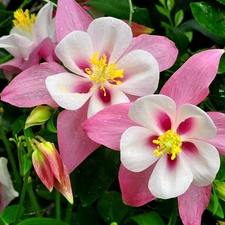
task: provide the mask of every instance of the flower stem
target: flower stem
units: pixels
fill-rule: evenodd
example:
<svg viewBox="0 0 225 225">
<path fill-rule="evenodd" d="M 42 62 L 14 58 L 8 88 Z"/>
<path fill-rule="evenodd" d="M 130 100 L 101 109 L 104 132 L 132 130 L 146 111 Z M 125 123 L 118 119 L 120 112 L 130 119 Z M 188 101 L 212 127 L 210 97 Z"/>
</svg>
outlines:
<svg viewBox="0 0 225 225">
<path fill-rule="evenodd" d="M 22 183 L 20 175 L 17 169 L 16 165 L 11 149 L 9 141 L 7 138 L 3 128 L 2 121 L 3 108 L 0 107 L 0 136 L 4 144 L 4 146 L 8 155 L 8 156 L 12 169 L 13 176 L 16 182 L 16 190 L 20 191 L 19 190 L 21 189 Z"/>
<path fill-rule="evenodd" d="M 30 179 L 28 179 L 27 190 L 28 194 L 34 210 L 36 217 L 41 217 L 40 210 L 39 212 L 39 207 L 35 196 L 33 190 L 32 184 L 32 180 Z"/>
<path fill-rule="evenodd" d="M 129 18 L 129 24 L 128 22 L 129 26 L 131 26 L 132 22 L 132 16 L 134 12 L 133 5 L 132 4 L 132 0 L 128 0 L 129 4 L 130 11 Z"/>
<path fill-rule="evenodd" d="M 15 225 L 17 224 L 19 219 L 20 213 L 21 210 L 24 202 L 26 192 L 27 188 L 27 186 L 29 175 L 31 173 L 27 172 L 24 177 L 23 187 L 22 190 L 20 198 L 18 210 L 16 216 L 16 218 L 14 224 Z"/>
<path fill-rule="evenodd" d="M 65 221 L 67 224 L 70 224 L 70 222 L 72 214 L 73 205 L 69 203 L 68 204 L 66 212 Z"/>
<path fill-rule="evenodd" d="M 61 207 L 60 202 L 60 194 L 57 190 L 56 190 L 55 194 L 56 192 L 55 197 L 56 211 L 56 219 L 60 220 Z"/>
</svg>

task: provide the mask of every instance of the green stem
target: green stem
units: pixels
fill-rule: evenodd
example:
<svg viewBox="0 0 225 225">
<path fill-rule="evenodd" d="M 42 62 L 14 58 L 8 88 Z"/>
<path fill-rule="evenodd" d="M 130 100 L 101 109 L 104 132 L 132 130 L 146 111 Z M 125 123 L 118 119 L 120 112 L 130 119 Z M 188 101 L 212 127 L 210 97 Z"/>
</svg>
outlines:
<svg viewBox="0 0 225 225">
<path fill-rule="evenodd" d="M 134 12 L 132 2 L 132 0 L 128 0 L 129 2 L 130 13 L 129 16 L 129 24 L 128 22 L 129 26 L 131 26 L 132 22 L 132 16 Z"/>
<path fill-rule="evenodd" d="M 0 216 L 0 225 L 6 225 L 6 224 Z"/>
<path fill-rule="evenodd" d="M 24 202 L 26 192 L 27 188 L 27 185 L 30 172 L 29 174 L 29 172 L 25 174 L 24 179 L 23 186 L 20 198 L 18 209 L 16 217 L 14 224 L 15 225 L 17 224 L 19 219 L 20 213 L 21 210 Z"/>
<path fill-rule="evenodd" d="M 27 191 L 31 202 L 35 213 L 36 217 L 41 217 L 40 210 L 39 212 L 39 207 L 35 196 L 33 191 L 32 182 L 30 178 L 27 185 Z"/>
<path fill-rule="evenodd" d="M 13 176 L 16 182 L 16 190 L 20 191 L 19 190 L 21 189 L 22 183 L 20 175 L 17 169 L 16 165 L 11 149 L 9 140 L 7 138 L 2 125 L 2 116 L 3 110 L 4 109 L 0 108 L 0 135 L 2 140 L 4 144 L 4 146 L 8 155 L 8 156 L 12 169 Z"/>
<path fill-rule="evenodd" d="M 66 212 L 65 221 L 67 224 L 70 224 L 72 214 L 73 204 L 72 206 L 69 202 L 68 204 Z"/>
<path fill-rule="evenodd" d="M 60 193 L 56 190 L 55 198 L 56 210 L 56 219 L 60 220 L 61 207 L 60 202 Z"/>
</svg>

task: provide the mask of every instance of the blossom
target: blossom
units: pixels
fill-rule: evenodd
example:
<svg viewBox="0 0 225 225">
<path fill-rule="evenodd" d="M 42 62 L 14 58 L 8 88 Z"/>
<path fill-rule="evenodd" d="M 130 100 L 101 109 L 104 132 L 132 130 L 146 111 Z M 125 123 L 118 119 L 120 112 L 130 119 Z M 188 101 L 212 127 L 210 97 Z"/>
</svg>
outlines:
<svg viewBox="0 0 225 225">
<path fill-rule="evenodd" d="M 1 170 L 0 179 L 0 212 L 2 212 L 2 211 L 14 198 L 18 196 L 18 192 L 15 191 L 13 187 L 12 180 L 11 180 L 9 172 L 7 168 L 7 159 L 3 157 L 0 157 L 0 172 Z"/>
<path fill-rule="evenodd" d="M 119 20 L 111 18 L 101 18 L 93 21 L 89 14 L 77 3 L 72 0 L 59 0 L 56 15 L 56 33 L 58 45 L 56 49 L 56 54 L 64 64 L 71 72 L 66 72 L 60 66 L 55 63 L 45 63 L 30 68 L 17 75 L 7 87 L 3 90 L 1 100 L 20 107 L 31 107 L 42 104 L 49 104 L 53 106 L 59 105 L 65 108 L 58 116 L 57 123 L 59 151 L 70 173 L 75 168 L 90 154 L 100 145 L 91 140 L 83 130 L 81 124 L 90 116 L 102 108 L 120 102 L 128 102 L 146 94 L 153 93 L 157 86 L 158 74 L 154 73 L 155 81 L 149 79 L 152 75 L 145 73 L 153 68 L 143 66 L 150 60 L 153 60 L 158 72 L 167 69 L 172 66 L 176 59 L 178 51 L 174 43 L 165 37 L 145 34 L 132 38 L 131 30 L 125 23 Z M 106 69 L 112 80 L 103 82 L 106 77 L 100 83 L 93 73 L 93 68 L 97 71 L 98 65 Z M 126 60 L 126 66 L 129 59 L 131 63 L 138 57 L 133 66 L 137 69 L 137 63 L 140 63 L 138 71 L 132 70 L 116 64 L 122 59 Z M 133 74 L 140 75 L 139 69 L 146 72 L 141 72 L 152 85 L 148 86 Z M 137 54 L 139 51 L 146 56 L 141 58 Z M 124 76 L 124 78 L 119 78 L 113 77 L 114 71 L 117 76 Z M 52 77 L 47 79 L 48 90 L 44 82 L 47 77 Z M 96 30 L 101 22 L 103 22 L 99 31 Z M 138 86 L 133 81 L 139 79 Z M 62 82 L 59 75 L 60 73 L 64 79 Z M 121 29 L 127 30 L 126 35 Z M 135 55 L 131 57 L 132 51 Z M 77 36 L 77 40 L 72 39 Z M 88 40 L 87 44 L 84 40 Z M 100 92 L 100 96 L 96 95 Z"/>
<path fill-rule="evenodd" d="M 159 77 L 159 71 L 157 62 L 153 56 L 146 51 L 140 50 L 134 50 L 124 54 L 125 51 L 132 42 L 132 33 L 130 27 L 125 23 L 117 19 L 108 17 L 94 20 L 90 25 L 87 32 L 78 31 L 74 31 L 66 36 L 61 41 L 56 47 L 55 52 L 58 57 L 69 70 L 75 73 L 61 73 L 47 77 L 46 81 L 46 85 L 53 99 L 63 108 L 70 110 L 77 110 L 85 104 L 89 99 L 88 116 L 89 117 L 108 105 L 124 102 L 129 102 L 131 97 L 136 96 L 141 96 L 152 93 L 157 89 Z"/>
<path fill-rule="evenodd" d="M 123 200 L 126 204 L 134 206 L 139 206 L 143 205 L 157 197 L 164 198 L 168 198 L 178 196 L 178 202 L 179 212 L 184 225 L 192 224 L 197 225 L 201 224 L 201 215 L 209 203 L 211 190 L 211 183 L 214 178 L 219 166 L 218 152 L 225 155 L 225 146 L 223 141 L 225 132 L 224 121 L 225 123 L 225 114 L 215 112 L 205 113 L 200 109 L 195 106 L 205 99 L 209 92 L 208 87 L 216 75 L 218 68 L 220 58 L 224 51 L 215 49 L 201 52 L 194 55 L 175 72 L 162 88 L 159 95 L 143 97 L 133 103 L 126 103 L 114 105 L 102 110 L 83 123 L 83 128 L 91 139 L 96 142 L 116 150 L 121 150 L 121 158 L 122 164 L 119 171 L 119 179 Z M 169 175 L 174 173 L 174 177 Z M 196 161 L 197 157 L 200 161 Z"/>
<path fill-rule="evenodd" d="M 36 139 L 32 139 L 31 144 L 32 142 L 32 149 L 33 147 L 34 151 L 32 154 L 32 160 L 34 168 L 36 172 L 40 179 L 50 192 L 52 191 L 53 187 L 54 186 L 59 192 L 63 194 L 68 201 L 72 204 L 73 204 L 73 198 L 70 180 L 68 171 L 61 158 L 53 143 L 46 141 L 42 138 L 38 136 L 37 135 Z M 41 142 L 37 141 L 38 138 Z"/>
<path fill-rule="evenodd" d="M 14 12 L 14 18 L 13 22 L 14 26 L 11 30 L 9 35 L 4 36 L 0 38 L 0 48 L 3 48 L 9 52 L 14 58 L 7 62 L 0 65 L 4 72 L 6 77 L 9 78 L 14 73 L 18 73 L 27 68 L 38 63 L 39 63 L 40 57 L 42 57 L 47 61 L 54 61 L 55 57 L 53 53 L 54 47 L 54 42 L 56 41 L 55 30 L 55 19 L 52 19 L 53 4 L 48 2 L 38 13 L 36 17 L 35 14 L 30 14 L 28 9 L 25 10 L 19 9 Z"/>
<path fill-rule="evenodd" d="M 206 141 L 212 139 L 216 136 L 216 128 L 212 120 L 206 113 L 196 106 L 189 104 L 184 104 L 177 109 L 176 104 L 171 98 L 163 95 L 150 95 L 141 98 L 134 102 L 129 111 L 129 117 L 139 125 L 130 127 L 122 134 L 120 142 L 121 158 L 122 164 L 129 170 L 135 172 L 140 172 L 145 170 L 151 166 L 154 167 L 149 179 L 148 186 L 151 193 L 156 197 L 166 199 L 179 196 L 185 192 L 192 183 L 198 186 L 205 186 L 211 184 L 215 177 L 219 169 L 220 163 L 219 154 L 215 147 Z"/>
</svg>

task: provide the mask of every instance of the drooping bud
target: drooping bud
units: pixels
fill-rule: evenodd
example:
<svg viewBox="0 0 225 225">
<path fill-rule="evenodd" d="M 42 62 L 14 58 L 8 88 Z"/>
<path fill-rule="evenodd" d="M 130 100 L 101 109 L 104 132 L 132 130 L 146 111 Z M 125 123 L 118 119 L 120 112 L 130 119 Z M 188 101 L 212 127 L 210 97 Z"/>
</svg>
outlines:
<svg viewBox="0 0 225 225">
<path fill-rule="evenodd" d="M 133 22 L 132 21 L 131 27 L 133 35 L 133 37 L 136 37 L 142 34 L 150 34 L 155 30 L 153 29 L 140 24 Z M 123 21 L 126 22 L 128 25 L 129 21 L 126 20 Z"/>
<path fill-rule="evenodd" d="M 48 189 L 50 191 L 51 191 L 53 186 L 72 204 L 73 204 L 73 197 L 69 174 L 68 170 L 64 164 L 59 153 L 58 152 L 54 144 L 45 140 L 42 137 L 38 136 L 34 138 L 36 139 L 32 139 L 31 143 L 34 150 L 32 157 L 33 164 L 38 176 L 43 183 Z"/>
<path fill-rule="evenodd" d="M 36 106 L 32 111 L 30 115 L 27 119 L 25 125 L 25 129 L 32 126 L 41 125 L 45 123 L 51 116 L 52 112 L 52 108 L 48 106 Z"/>
<path fill-rule="evenodd" d="M 223 199 L 221 200 L 225 201 L 225 182 L 221 182 L 217 180 L 214 181 L 216 193 L 220 199 Z"/>
</svg>

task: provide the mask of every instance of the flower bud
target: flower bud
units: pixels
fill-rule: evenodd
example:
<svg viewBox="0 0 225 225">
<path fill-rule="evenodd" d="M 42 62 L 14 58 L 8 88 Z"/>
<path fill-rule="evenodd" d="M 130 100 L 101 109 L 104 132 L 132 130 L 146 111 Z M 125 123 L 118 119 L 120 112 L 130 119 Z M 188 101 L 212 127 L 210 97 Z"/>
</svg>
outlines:
<svg viewBox="0 0 225 225">
<path fill-rule="evenodd" d="M 225 182 L 221 182 L 217 180 L 214 181 L 216 193 L 220 199 L 223 199 L 221 200 L 225 201 Z"/>
<path fill-rule="evenodd" d="M 36 106 L 32 111 L 30 115 L 27 119 L 25 125 L 25 129 L 27 129 L 29 127 L 37 125 L 41 125 L 45 123 L 51 116 L 52 112 L 52 108 L 48 106 Z"/>
</svg>

